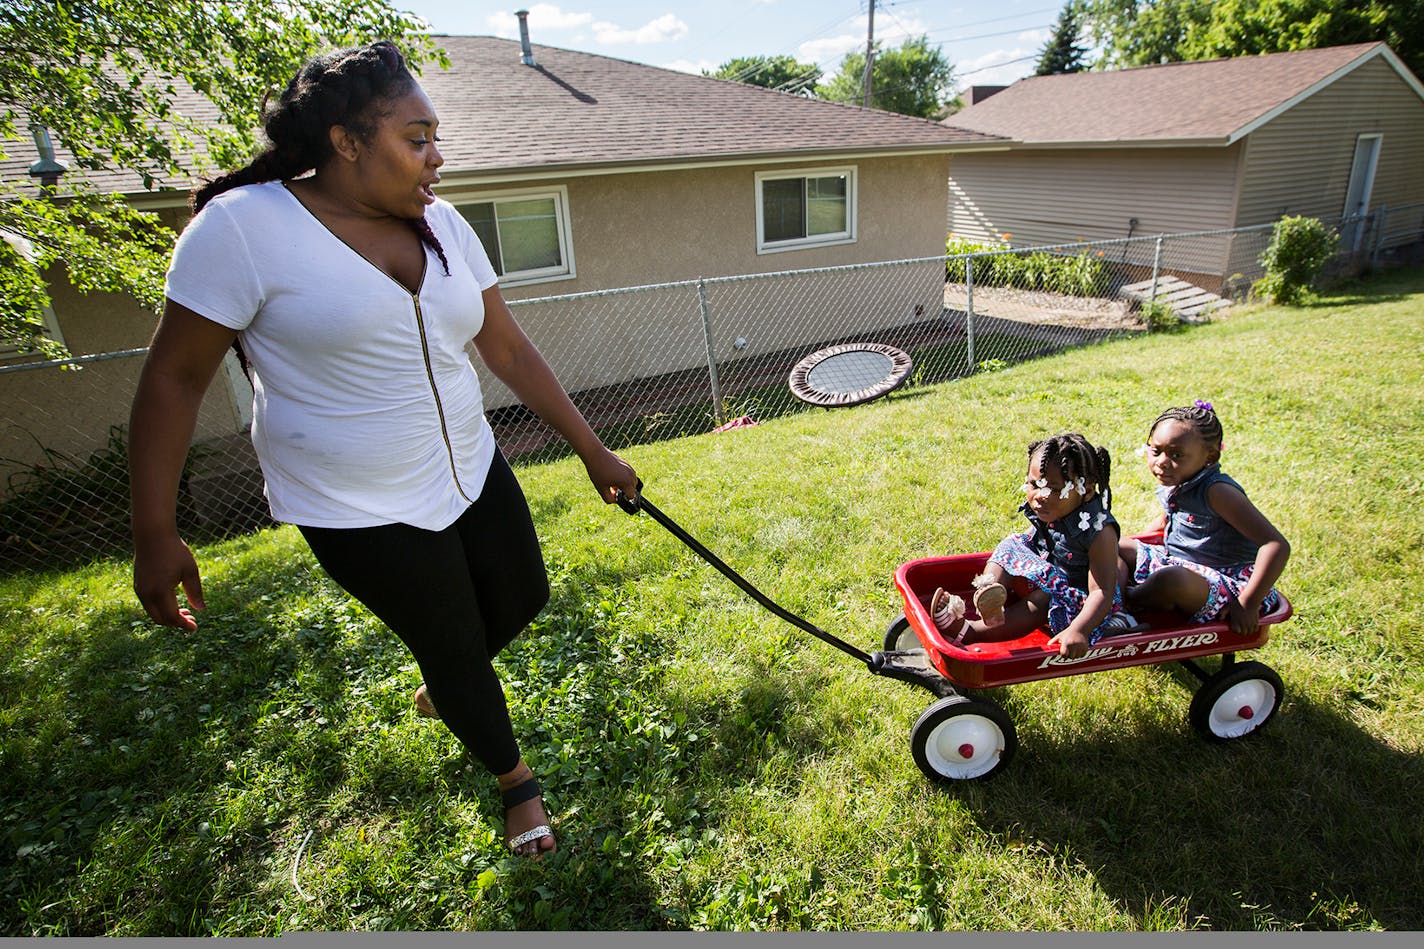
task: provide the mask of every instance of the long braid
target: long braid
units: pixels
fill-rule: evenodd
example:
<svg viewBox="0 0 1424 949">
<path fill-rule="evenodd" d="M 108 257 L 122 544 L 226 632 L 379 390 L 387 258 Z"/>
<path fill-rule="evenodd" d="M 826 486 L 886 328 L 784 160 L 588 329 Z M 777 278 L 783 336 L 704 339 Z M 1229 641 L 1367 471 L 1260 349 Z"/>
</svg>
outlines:
<svg viewBox="0 0 1424 949">
<path fill-rule="evenodd" d="M 446 275 L 450 275 L 450 267 L 443 248 L 426 218 L 422 217 L 415 219 L 410 219 L 409 223 L 423 242 L 435 252 L 441 262 Z"/>
<path fill-rule="evenodd" d="M 319 167 L 333 154 L 328 129 L 342 124 L 363 140 L 373 134 L 379 104 L 404 94 L 416 84 L 394 44 L 381 41 L 362 47 L 339 50 L 311 59 L 290 81 L 275 106 L 264 114 L 263 129 L 269 145 L 245 166 L 210 181 L 193 192 L 189 201 L 195 215 L 214 197 L 239 186 L 277 180 L 287 181 Z M 444 250 L 429 224 L 423 217 L 409 222 L 423 244 L 436 252 L 447 275 L 451 272 Z"/>
<path fill-rule="evenodd" d="M 1157 427 L 1165 421 L 1179 421 L 1193 428 L 1203 440 L 1208 447 L 1219 450 L 1223 444 L 1224 432 L 1220 421 L 1210 404 L 1199 401 L 1193 405 L 1168 408 L 1154 421 L 1149 429 L 1149 439 Z"/>
</svg>

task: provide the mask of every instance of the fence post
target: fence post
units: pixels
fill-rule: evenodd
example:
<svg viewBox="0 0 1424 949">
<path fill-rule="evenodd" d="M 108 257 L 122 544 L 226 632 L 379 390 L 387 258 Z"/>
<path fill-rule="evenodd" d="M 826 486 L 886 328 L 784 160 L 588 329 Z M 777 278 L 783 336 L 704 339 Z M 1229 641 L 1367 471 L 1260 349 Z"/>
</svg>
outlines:
<svg viewBox="0 0 1424 949">
<path fill-rule="evenodd" d="M 719 377 L 716 362 L 705 289 L 704 278 L 699 278 L 697 285 L 699 309 L 703 332 L 705 349 L 708 362 L 711 392 L 713 403 L 714 418 L 718 426 L 725 423 Z"/>
<path fill-rule="evenodd" d="M 973 291 L 973 269 L 974 255 L 965 258 L 967 297 L 966 332 L 968 369 L 970 374 L 974 373 L 976 364 L 975 355 L 975 321 Z"/>
<path fill-rule="evenodd" d="M 1160 265 L 1160 259 L 1163 237 L 1159 235 L 1155 240 L 1154 255 L 1152 273 L 1152 279 L 1149 302 L 1154 304 L 1157 293 Z"/>
<path fill-rule="evenodd" d="M 1370 267 L 1372 271 L 1378 269 L 1379 261 L 1379 256 L 1381 252 L 1384 238 L 1384 233 L 1388 215 L 1387 206 L 1381 205 L 1375 213 L 1377 215 L 1373 245 L 1370 257 Z"/>
</svg>

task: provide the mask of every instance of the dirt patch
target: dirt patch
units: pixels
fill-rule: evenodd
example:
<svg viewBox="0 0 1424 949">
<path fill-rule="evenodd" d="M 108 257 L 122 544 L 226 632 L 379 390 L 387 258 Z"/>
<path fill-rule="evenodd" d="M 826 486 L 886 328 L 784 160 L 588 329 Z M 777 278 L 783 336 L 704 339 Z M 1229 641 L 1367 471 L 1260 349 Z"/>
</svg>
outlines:
<svg viewBox="0 0 1424 949">
<path fill-rule="evenodd" d="M 1144 326 L 1129 302 L 1121 299 L 1068 296 L 1044 292 L 1018 291 L 1004 288 L 975 286 L 973 293 L 974 313 L 978 315 L 1029 323 L 1101 330 L 1142 330 Z M 968 289 L 964 284 L 950 284 L 945 285 L 944 302 L 947 309 L 963 312 L 968 311 Z"/>
</svg>

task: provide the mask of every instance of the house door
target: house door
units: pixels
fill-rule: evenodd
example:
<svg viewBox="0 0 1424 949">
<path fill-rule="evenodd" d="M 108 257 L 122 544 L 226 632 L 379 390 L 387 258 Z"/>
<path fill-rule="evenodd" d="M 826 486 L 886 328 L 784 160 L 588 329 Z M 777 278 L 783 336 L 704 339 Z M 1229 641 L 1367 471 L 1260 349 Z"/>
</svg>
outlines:
<svg viewBox="0 0 1424 949">
<path fill-rule="evenodd" d="M 1363 134 L 1358 137 L 1355 148 L 1343 214 L 1342 231 L 1342 248 L 1352 251 L 1358 250 L 1364 236 L 1364 217 L 1369 211 L 1369 206 L 1382 138 L 1381 134 Z"/>
</svg>

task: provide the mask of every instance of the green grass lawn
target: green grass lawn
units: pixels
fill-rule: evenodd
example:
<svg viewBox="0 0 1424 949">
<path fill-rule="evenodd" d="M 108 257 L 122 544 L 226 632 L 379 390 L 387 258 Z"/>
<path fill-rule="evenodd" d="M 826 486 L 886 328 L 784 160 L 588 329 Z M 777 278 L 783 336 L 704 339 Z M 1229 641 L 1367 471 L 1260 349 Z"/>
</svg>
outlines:
<svg viewBox="0 0 1424 949">
<path fill-rule="evenodd" d="M 1134 450 L 1162 407 L 1209 398 L 1226 424 L 1224 464 L 1294 544 L 1282 585 L 1298 611 L 1253 658 L 1268 662 L 1286 681 L 1285 705 L 1265 731 L 1225 746 L 1206 743 L 1187 727 L 1188 681 L 1172 667 L 1143 667 L 994 690 L 1018 726 L 1019 756 L 993 781 L 937 788 L 914 767 L 906 738 L 931 694 L 881 677 L 766 612 L 654 522 L 599 503 L 574 459 L 519 469 L 545 545 L 555 595 L 543 617 L 501 660 L 516 727 L 558 822 L 560 853 L 536 866 L 502 853 L 498 794 L 440 724 L 416 717 L 409 700 L 419 676 L 400 644 L 320 573 L 294 529 L 282 528 L 198 549 L 209 606 L 195 635 L 153 627 L 136 606 L 125 562 L 0 582 L 0 935 L 274 935 L 288 930 L 449 929 L 1424 929 L 1424 677 L 1416 646 L 1424 618 L 1424 271 L 1384 274 L 1302 309 L 1245 308 L 1207 327 L 1106 343 L 837 411 L 799 413 L 749 428 L 627 448 L 652 501 L 785 607 L 869 651 L 900 609 L 892 577 L 903 560 L 989 547 L 1015 526 L 1027 442 L 1060 430 L 1080 430 L 1113 452 L 1114 513 L 1131 530 L 1155 513 L 1150 480 Z"/>
</svg>

